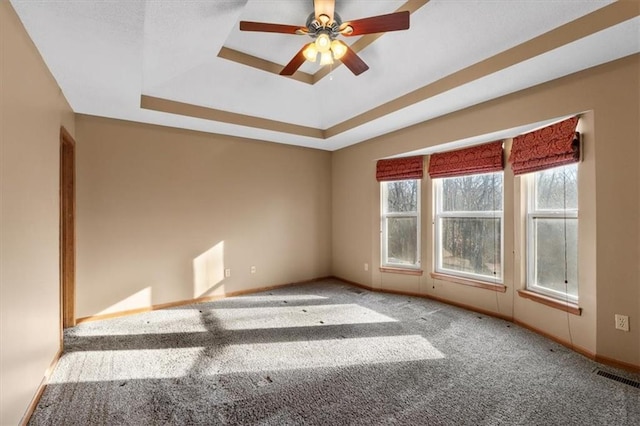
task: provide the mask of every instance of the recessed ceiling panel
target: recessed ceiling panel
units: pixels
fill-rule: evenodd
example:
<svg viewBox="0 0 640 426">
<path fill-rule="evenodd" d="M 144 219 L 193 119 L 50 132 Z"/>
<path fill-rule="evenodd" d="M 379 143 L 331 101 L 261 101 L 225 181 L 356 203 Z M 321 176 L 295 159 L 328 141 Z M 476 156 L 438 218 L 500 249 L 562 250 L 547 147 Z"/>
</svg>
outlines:
<svg viewBox="0 0 640 426">
<path fill-rule="evenodd" d="M 327 70 L 308 62 L 300 68 L 308 75 L 301 81 L 218 56 L 223 48 L 282 66 L 309 40 L 308 36 L 239 32 L 240 20 L 278 23 L 303 26 L 313 9 L 313 0 L 132 1 L 128 0 L 38 1 L 10 0 L 14 8 L 75 112 L 81 113 L 158 124 L 316 148 L 334 150 L 481 102 L 638 51 L 639 11 L 637 2 L 602 0 L 515 1 L 439 0 L 409 0 L 406 4 L 419 5 L 410 16 L 410 30 L 385 33 L 357 53 L 371 68 L 356 78 L 345 66 L 334 66 L 324 78 L 314 79 L 313 74 L 324 76 Z M 336 0 L 336 10 L 345 21 L 389 13 L 404 5 L 406 0 Z M 141 108 L 143 96 L 193 107 L 169 110 Z M 579 55 L 571 62 L 553 60 L 574 44 L 580 48 Z M 188 116 L 194 108 L 209 111 L 198 116 Z"/>
</svg>

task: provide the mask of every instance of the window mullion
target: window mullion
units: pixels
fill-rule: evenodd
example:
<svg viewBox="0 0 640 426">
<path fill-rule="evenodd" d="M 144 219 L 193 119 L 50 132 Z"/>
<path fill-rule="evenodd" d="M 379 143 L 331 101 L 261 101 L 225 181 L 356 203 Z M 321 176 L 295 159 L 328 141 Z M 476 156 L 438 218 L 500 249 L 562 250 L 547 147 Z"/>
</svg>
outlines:
<svg viewBox="0 0 640 426">
<path fill-rule="evenodd" d="M 411 217 L 417 217 L 418 213 L 414 211 L 415 212 L 401 212 L 389 213 L 385 214 L 385 217 L 392 218 Z"/>
<path fill-rule="evenodd" d="M 502 217 L 503 213 L 502 211 L 470 211 L 466 212 L 462 211 L 452 211 L 446 212 L 439 213 L 439 217 L 464 218 L 498 218 Z"/>
</svg>

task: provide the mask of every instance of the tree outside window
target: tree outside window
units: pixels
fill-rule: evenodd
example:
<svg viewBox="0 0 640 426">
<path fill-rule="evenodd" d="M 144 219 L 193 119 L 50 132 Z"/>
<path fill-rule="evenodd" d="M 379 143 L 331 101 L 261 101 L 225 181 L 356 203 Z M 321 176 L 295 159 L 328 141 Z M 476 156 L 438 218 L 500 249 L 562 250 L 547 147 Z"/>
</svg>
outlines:
<svg viewBox="0 0 640 426">
<path fill-rule="evenodd" d="M 436 179 L 435 183 L 436 187 L 436 216 L 435 225 L 436 272 L 459 276 L 467 278 L 496 282 L 502 282 L 502 227 L 503 205 L 503 172 Z"/>
<path fill-rule="evenodd" d="M 382 242 L 382 266 L 390 266 L 418 268 L 420 264 L 419 234 L 420 230 L 420 181 L 415 179 L 381 182 L 382 200 Z"/>
<path fill-rule="evenodd" d="M 530 176 L 529 207 L 527 229 L 528 251 L 528 272 L 527 289 L 563 300 L 577 302 L 578 296 L 578 179 L 576 163 L 568 166 L 558 167 L 534 173 Z"/>
</svg>

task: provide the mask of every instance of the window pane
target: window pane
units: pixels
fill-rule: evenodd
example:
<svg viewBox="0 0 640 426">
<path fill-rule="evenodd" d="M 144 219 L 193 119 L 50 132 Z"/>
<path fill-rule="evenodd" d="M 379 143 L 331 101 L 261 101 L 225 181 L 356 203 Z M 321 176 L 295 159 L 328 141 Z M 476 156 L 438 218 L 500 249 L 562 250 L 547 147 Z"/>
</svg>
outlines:
<svg viewBox="0 0 640 426">
<path fill-rule="evenodd" d="M 536 173 L 535 178 L 536 191 L 535 208 L 538 210 L 552 210 L 577 209 L 578 205 L 577 166 L 574 164 L 566 166 L 560 167 L 550 169 Z"/>
<path fill-rule="evenodd" d="M 577 230 L 578 220 L 572 218 L 566 219 L 566 228 L 564 219 L 533 218 L 534 244 L 534 269 L 535 285 L 567 294 L 578 297 L 577 265 Z M 565 245 L 566 247 L 566 259 L 567 283 L 565 288 Z M 565 230 L 566 232 L 566 245 L 565 242 Z"/>
<path fill-rule="evenodd" d="M 417 211 L 418 189 L 418 180 L 403 180 L 401 181 L 396 181 L 386 182 L 387 188 L 387 213 L 400 212 L 408 212 Z"/>
<path fill-rule="evenodd" d="M 413 265 L 417 264 L 417 217 L 404 217 L 402 218 L 388 218 L 387 227 L 388 225 L 388 242 L 387 263 L 398 264 L 408 264 Z"/>
<path fill-rule="evenodd" d="M 503 173 L 499 172 L 495 173 L 449 178 L 443 179 L 442 186 L 442 211 L 502 211 L 502 187 Z"/>
<path fill-rule="evenodd" d="M 442 234 L 441 267 L 446 269 L 482 275 L 492 278 L 501 279 L 501 229 L 500 218 L 441 218 L 441 229 Z"/>
</svg>

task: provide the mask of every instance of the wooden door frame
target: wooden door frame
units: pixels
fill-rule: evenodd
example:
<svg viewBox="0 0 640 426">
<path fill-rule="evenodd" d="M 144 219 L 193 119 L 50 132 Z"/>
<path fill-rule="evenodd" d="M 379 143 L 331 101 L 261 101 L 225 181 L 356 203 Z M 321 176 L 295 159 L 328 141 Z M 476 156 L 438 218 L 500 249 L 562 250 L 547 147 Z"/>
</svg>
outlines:
<svg viewBox="0 0 640 426">
<path fill-rule="evenodd" d="M 61 336 L 64 328 L 75 326 L 76 322 L 75 313 L 75 212 L 75 141 L 65 128 L 61 126 L 60 133 L 60 259 L 60 302 Z"/>
</svg>

